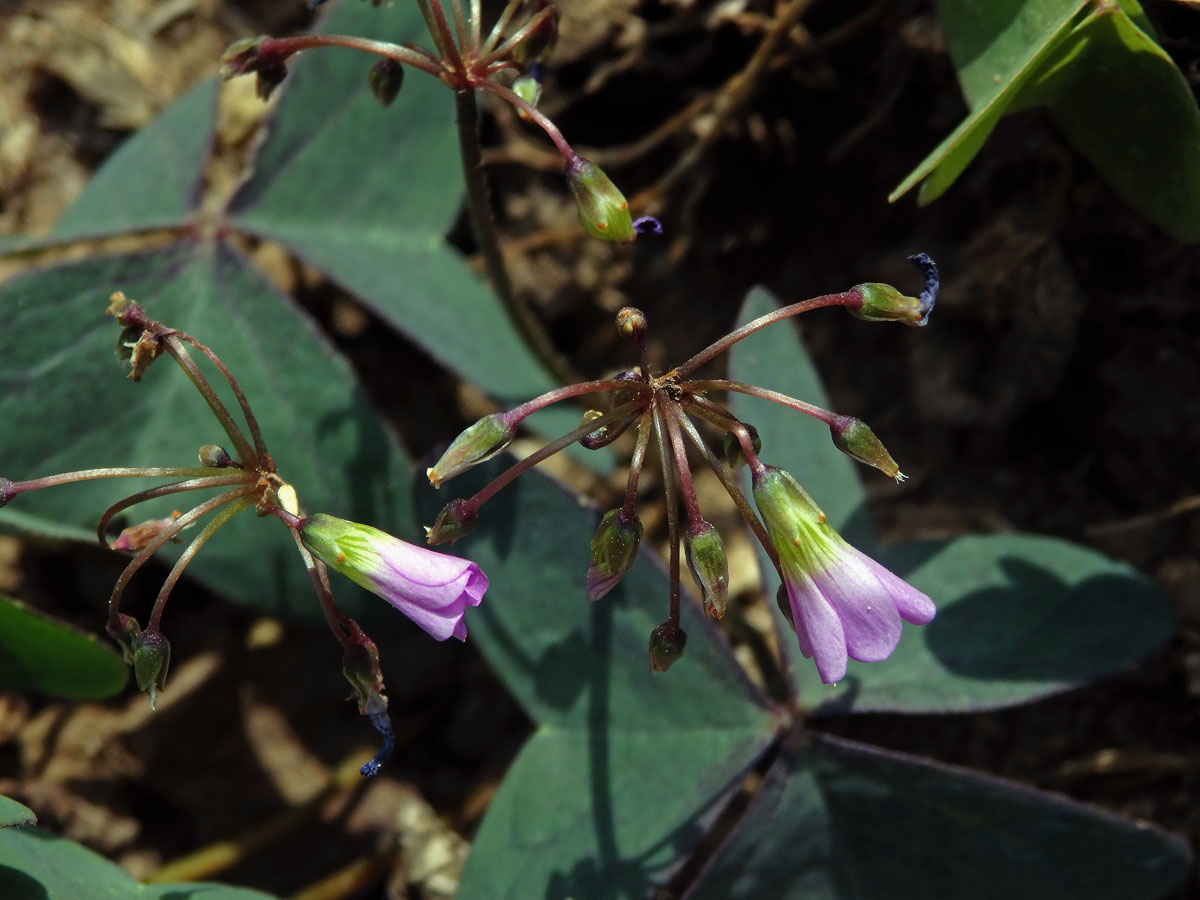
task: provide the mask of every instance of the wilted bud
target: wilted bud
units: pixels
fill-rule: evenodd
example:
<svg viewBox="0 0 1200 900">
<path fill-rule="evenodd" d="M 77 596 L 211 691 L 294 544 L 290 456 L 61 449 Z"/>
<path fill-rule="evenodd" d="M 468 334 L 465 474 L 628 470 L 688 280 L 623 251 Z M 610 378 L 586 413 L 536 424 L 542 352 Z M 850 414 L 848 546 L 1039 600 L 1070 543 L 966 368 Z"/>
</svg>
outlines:
<svg viewBox="0 0 1200 900">
<path fill-rule="evenodd" d="M 359 711 L 362 715 L 371 715 L 383 712 L 387 709 L 388 698 L 383 694 L 385 687 L 379 664 L 378 646 L 359 630 L 355 641 L 345 648 L 343 655 L 343 674 L 352 686 Z"/>
<path fill-rule="evenodd" d="M 512 82 L 511 89 L 515 94 L 531 106 L 536 108 L 542 93 L 542 82 L 531 74 L 524 74 L 519 76 Z M 529 114 L 517 106 L 517 113 L 523 119 L 529 119 Z"/>
<path fill-rule="evenodd" d="M 224 448 L 214 444 L 209 444 L 201 447 L 198 452 L 199 460 L 203 466 L 213 468 L 240 467 L 227 452 Z"/>
<path fill-rule="evenodd" d="M 170 643 L 159 631 L 142 631 L 132 642 L 134 676 L 139 689 L 147 693 L 152 711 L 156 708 L 157 692 L 163 689 L 169 666 L 170 656 Z"/>
<path fill-rule="evenodd" d="M 427 469 L 427 478 L 436 489 L 445 481 L 491 458 L 506 448 L 515 436 L 515 427 L 509 423 L 505 413 L 495 413 L 481 419 L 466 429 L 454 440 L 434 466 Z"/>
<path fill-rule="evenodd" d="M 9 478 L 0 477 L 0 509 L 9 503 L 18 493 L 15 485 Z"/>
<path fill-rule="evenodd" d="M 285 61 L 288 55 L 272 51 L 277 43 L 272 38 L 264 36 L 239 40 L 230 45 L 221 57 L 221 76 L 225 81 L 240 75 L 253 73 L 257 75 L 256 91 L 261 100 L 266 100 L 277 86 L 288 76 Z"/>
<path fill-rule="evenodd" d="M 385 107 L 390 106 L 398 94 L 402 86 L 404 78 L 404 68 L 399 62 L 385 57 L 373 65 L 368 74 L 368 83 L 376 99 Z"/>
<path fill-rule="evenodd" d="M 636 399 L 637 392 L 630 389 L 616 389 L 608 392 L 610 408 L 616 408 L 629 403 Z M 639 371 L 627 370 L 615 375 L 614 380 L 635 383 L 644 383 Z"/>
<path fill-rule="evenodd" d="M 701 591 L 706 616 L 719 619 L 724 617 L 727 602 L 728 580 L 728 568 L 727 559 L 719 532 L 709 523 L 698 519 L 690 524 L 684 537 L 685 554 L 689 568 Z"/>
<path fill-rule="evenodd" d="M 447 504 L 439 513 L 433 525 L 426 528 L 427 543 L 434 546 L 443 543 L 451 543 L 472 533 L 476 526 L 479 511 L 463 499 L 456 499 Z"/>
<path fill-rule="evenodd" d="M 667 621 L 653 628 L 650 638 L 649 646 L 650 666 L 652 672 L 660 672 L 665 671 L 678 660 L 682 657 L 686 644 L 686 633 L 680 628 Z"/>
<path fill-rule="evenodd" d="M 876 468 L 898 482 L 903 481 L 905 477 L 888 451 L 868 426 L 858 418 L 847 416 L 838 416 L 830 426 L 831 436 L 836 447 L 844 453 L 858 461 Z"/>
<path fill-rule="evenodd" d="M 116 628 L 111 621 L 106 627 L 106 631 L 110 638 L 121 647 L 124 662 L 129 665 L 133 665 L 135 660 L 135 642 L 141 632 L 140 625 L 134 617 L 118 612 Z"/>
<path fill-rule="evenodd" d="M 587 597 L 593 601 L 599 600 L 612 590 L 633 564 L 645 528 L 636 515 L 626 516 L 618 507 L 605 514 L 591 542 L 591 560 L 586 579 Z"/>
<path fill-rule="evenodd" d="M 580 445 L 589 450 L 595 450 L 609 445 L 623 434 L 633 422 L 632 416 L 601 427 L 579 439 Z M 581 419 L 580 426 L 585 425 L 603 416 L 605 414 L 597 410 L 587 410 Z"/>
<path fill-rule="evenodd" d="M 110 549 L 116 550 L 139 551 L 148 545 L 181 516 L 180 511 L 175 510 L 169 516 L 145 521 L 128 527 L 122 530 L 116 539 L 110 542 Z"/>
<path fill-rule="evenodd" d="M 594 237 L 617 242 L 627 242 L 635 239 L 636 233 L 626 199 L 604 172 L 592 162 L 582 157 L 576 156 L 567 163 L 566 174 L 569 188 L 578 208 L 580 222 L 586 231 Z"/>
<path fill-rule="evenodd" d="M 735 434 L 728 432 L 722 437 L 722 450 L 725 461 L 730 468 L 737 468 L 747 463 L 742 445 Z M 754 426 L 746 423 L 741 423 L 749 435 L 754 452 L 758 454 L 761 450 L 762 443 L 759 434 Z"/>
</svg>

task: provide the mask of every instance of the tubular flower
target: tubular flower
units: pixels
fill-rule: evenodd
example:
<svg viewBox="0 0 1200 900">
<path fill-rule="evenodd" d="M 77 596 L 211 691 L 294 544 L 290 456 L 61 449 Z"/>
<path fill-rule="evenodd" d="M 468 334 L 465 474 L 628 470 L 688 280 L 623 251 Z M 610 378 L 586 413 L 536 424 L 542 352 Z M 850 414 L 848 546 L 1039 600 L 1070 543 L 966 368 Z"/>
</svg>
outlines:
<svg viewBox="0 0 1200 900">
<path fill-rule="evenodd" d="M 319 513 L 304 520 L 300 532 L 304 545 L 329 566 L 384 599 L 437 640 L 445 640 L 452 636 L 465 641 L 467 631 L 463 618 L 467 607 L 479 604 L 488 586 L 487 578 L 477 565 L 467 560 L 412 545 L 375 528 Z"/>
<path fill-rule="evenodd" d="M 805 658 L 813 658 L 823 683 L 834 683 L 845 676 L 848 656 L 863 662 L 881 661 L 891 654 L 901 638 L 901 620 L 920 625 L 931 621 L 936 611 L 931 599 L 844 541 L 825 521 L 825 516 L 792 475 L 782 470 L 760 464 L 753 476 L 753 493 L 771 540 L 778 553 L 799 646 Z"/>
</svg>

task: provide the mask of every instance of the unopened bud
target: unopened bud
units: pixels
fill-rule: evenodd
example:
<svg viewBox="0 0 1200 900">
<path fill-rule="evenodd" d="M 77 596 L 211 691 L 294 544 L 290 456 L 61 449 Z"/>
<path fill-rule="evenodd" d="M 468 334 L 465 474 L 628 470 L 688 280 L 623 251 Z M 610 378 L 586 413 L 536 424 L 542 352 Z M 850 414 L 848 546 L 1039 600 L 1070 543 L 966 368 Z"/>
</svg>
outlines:
<svg viewBox="0 0 1200 900">
<path fill-rule="evenodd" d="M 383 58 L 373 65 L 368 74 L 368 83 L 376 99 L 385 107 L 390 106 L 398 94 L 402 86 L 404 78 L 404 67 L 398 62 L 389 58 Z"/>
<path fill-rule="evenodd" d="M 924 324 L 921 301 L 917 298 L 904 295 L 890 285 L 879 283 L 865 283 L 852 288 L 862 296 L 862 303 L 858 306 L 847 306 L 847 310 L 857 318 L 869 321 L 896 321 L 906 325 L 915 326 Z"/>
<path fill-rule="evenodd" d="M 517 77 L 513 82 L 511 86 L 512 91 L 529 105 L 536 108 L 542 93 L 542 83 L 531 74 L 524 74 Z M 528 119 L 530 115 L 521 108 L 517 106 L 517 113 L 523 119 Z"/>
<path fill-rule="evenodd" d="M 608 392 L 610 408 L 615 408 L 629 403 L 636 399 L 637 391 L 630 389 L 616 389 Z M 627 370 L 615 375 L 613 380 L 641 384 L 645 383 L 639 371 Z"/>
<path fill-rule="evenodd" d="M 727 432 L 722 439 L 722 449 L 724 458 L 729 468 L 737 468 L 747 463 L 742 444 L 735 433 Z M 761 452 L 762 442 L 757 430 L 752 424 L 742 423 L 749 436 L 753 450 L 756 455 Z"/>
<path fill-rule="evenodd" d="M 456 499 L 447 504 L 439 513 L 433 525 L 426 528 L 427 542 L 430 546 L 444 543 L 451 543 L 472 533 L 476 526 L 479 511 L 463 499 Z"/>
<path fill-rule="evenodd" d="M 701 590 L 705 613 L 711 618 L 720 619 L 724 617 L 727 602 L 728 582 L 728 563 L 719 532 L 709 523 L 702 520 L 696 520 L 690 524 L 684 537 L 684 545 L 687 562 L 694 578 Z"/>
<path fill-rule="evenodd" d="M 566 174 L 569 188 L 578 208 L 580 223 L 588 233 L 595 237 L 616 242 L 627 242 L 635 239 L 636 234 L 626 199 L 604 172 L 592 162 L 582 157 L 576 156 L 567 163 Z"/>
<path fill-rule="evenodd" d="M 128 527 L 122 530 L 116 539 L 109 543 L 109 548 L 115 550 L 138 551 L 146 547 L 181 516 L 180 511 L 175 510 L 169 516 L 145 521 Z"/>
<path fill-rule="evenodd" d="M 203 466 L 213 468 L 240 467 L 228 453 L 225 449 L 215 444 L 209 444 L 201 447 L 198 452 L 199 461 Z"/>
<path fill-rule="evenodd" d="M 135 642 L 141 632 L 140 625 L 134 617 L 119 612 L 116 617 L 117 621 L 115 627 L 111 621 L 106 627 L 106 631 L 110 638 L 121 647 L 124 662 L 128 665 L 133 665 L 135 660 Z"/>
<path fill-rule="evenodd" d="M 427 469 L 427 478 L 436 489 L 445 481 L 491 458 L 506 448 L 515 436 L 515 427 L 509 423 L 504 413 L 495 413 L 481 419 L 466 429 L 454 440 L 434 466 Z"/>
<path fill-rule="evenodd" d="M 681 658 L 685 650 L 687 637 L 685 631 L 669 622 L 664 622 L 653 629 L 650 636 L 649 647 L 650 667 L 652 672 L 660 672 L 665 671 Z"/>
<path fill-rule="evenodd" d="M 644 339 L 648 326 L 646 316 L 641 310 L 634 307 L 623 307 L 617 312 L 616 319 L 617 330 L 622 337 L 635 343 L 639 343 Z"/>
<path fill-rule="evenodd" d="M 6 478 L 0 477 L 0 509 L 9 503 L 18 493 L 16 486 L 10 479 Z"/>
<path fill-rule="evenodd" d="M 170 643 L 158 630 L 141 632 L 132 642 L 134 675 L 139 689 L 148 694 L 151 710 L 156 709 L 157 693 L 163 689 L 170 662 Z"/>
<path fill-rule="evenodd" d="M 830 426 L 832 440 L 837 448 L 857 461 L 876 468 L 899 483 L 907 477 L 900 472 L 897 464 L 882 443 L 865 423 L 855 417 L 845 416 L 838 416 Z"/>
<path fill-rule="evenodd" d="M 586 578 L 586 586 L 588 599 L 594 601 L 602 598 L 613 589 L 634 563 L 645 527 L 636 515 L 626 516 L 619 507 L 605 513 L 591 542 L 591 560 Z"/>
</svg>

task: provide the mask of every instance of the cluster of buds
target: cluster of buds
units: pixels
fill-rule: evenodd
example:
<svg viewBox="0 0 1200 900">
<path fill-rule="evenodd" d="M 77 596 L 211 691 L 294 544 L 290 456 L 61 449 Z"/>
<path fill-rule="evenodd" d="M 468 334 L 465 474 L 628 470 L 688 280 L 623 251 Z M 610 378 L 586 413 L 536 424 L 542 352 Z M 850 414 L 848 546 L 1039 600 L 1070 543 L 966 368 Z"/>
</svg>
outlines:
<svg viewBox="0 0 1200 900">
<path fill-rule="evenodd" d="M 560 13 L 551 0 L 509 0 L 487 36 L 483 37 L 481 0 L 470 0 L 468 9 L 462 0 L 449 0 L 449 13 L 441 0 L 416 0 L 434 45 L 432 49 L 411 43 L 398 44 L 347 35 L 309 34 L 280 38 L 265 36 L 238 40 L 222 55 L 222 75 L 225 79 L 254 73 L 259 96 L 266 99 L 287 76 L 287 60 L 300 51 L 324 47 L 346 47 L 382 57 L 368 72 L 368 85 L 383 105 L 390 105 L 402 87 L 404 66 L 412 67 L 436 78 L 459 94 L 481 90 L 499 97 L 513 106 L 521 118 L 540 126 L 562 155 L 569 190 L 577 206 L 581 225 L 591 235 L 608 241 L 627 242 L 646 232 L 662 233 L 660 224 L 651 217 L 633 218 L 624 195 L 598 166 L 574 151 L 557 126 L 537 108 L 542 92 L 543 60 L 554 44 Z M 310 0 L 309 5 L 313 10 L 325 0 Z"/>
<path fill-rule="evenodd" d="M 361 769 L 364 775 L 374 775 L 394 748 L 377 646 L 334 602 L 327 568 L 332 568 L 385 599 L 437 640 L 466 638 L 465 609 L 479 604 L 489 583 L 475 563 L 407 543 L 377 529 L 322 514 L 305 515 L 295 489 L 278 474 L 257 421 L 238 382 L 216 354 L 190 336 L 151 319 L 140 305 L 119 293 L 112 296 L 108 311 L 123 328 L 117 352 L 130 363 L 129 377 L 139 382 L 152 362 L 164 354 L 177 363 L 203 397 L 233 448 L 233 453 L 214 443 L 200 448 L 198 466 L 105 468 L 71 472 L 24 481 L 0 478 L 0 507 L 29 491 L 82 481 L 117 478 L 164 478 L 177 479 L 126 497 L 106 509 L 97 526 L 98 541 L 114 550 L 135 553 L 111 592 L 106 630 L 120 648 L 154 708 L 170 667 L 170 644 L 160 628 L 166 601 L 189 563 L 209 539 L 236 514 L 252 507 L 261 516 L 273 516 L 289 527 L 329 625 L 343 650 L 342 668 L 361 711 L 383 737 L 381 750 Z M 160 589 L 145 628 L 119 605 L 132 576 L 163 546 L 211 514 L 207 522 L 182 552 Z M 136 504 L 166 496 L 213 490 L 220 491 L 188 511 L 128 526 L 111 543 L 105 538 L 113 518 Z M 243 430 L 191 354 L 193 349 L 215 367 L 236 398 L 245 426 Z"/>
<path fill-rule="evenodd" d="M 685 557 L 708 616 L 718 619 L 725 615 L 729 572 L 721 535 L 701 514 L 688 458 L 688 442 L 716 474 L 777 570 L 801 651 L 814 660 L 822 680 L 831 684 L 844 676 L 848 657 L 863 661 L 881 661 L 893 651 L 901 636 L 901 619 L 917 625 L 931 621 L 935 610 L 930 599 L 848 544 L 829 526 L 823 513 L 791 474 L 762 463 L 757 431 L 707 395 L 716 392 L 735 392 L 770 400 L 819 419 L 829 427 L 833 443 L 847 455 L 899 481 L 904 477 L 889 452 L 865 423 L 762 387 L 724 379 L 695 379 L 692 373 L 739 341 L 769 324 L 822 307 L 840 306 L 860 319 L 924 326 L 937 296 L 937 267 L 926 254 L 910 257 L 925 277 L 924 290 L 916 297 L 905 296 L 889 285 L 870 284 L 800 302 L 754 320 L 717 341 L 681 365 L 655 376 L 646 359 L 646 316 L 630 306 L 617 313 L 616 328 L 638 350 L 638 366 L 614 377 L 560 388 L 503 413 L 491 414 L 465 430 L 426 473 L 434 487 L 504 450 L 525 417 L 553 403 L 592 394 L 607 394 L 607 411 L 588 410 L 579 427 L 519 461 L 471 497 L 450 502 L 426 531 L 429 544 L 451 543 L 473 530 L 481 505 L 521 473 L 576 441 L 590 450 L 609 445 L 630 428 L 637 428 L 623 504 L 605 513 L 592 541 L 585 591 L 593 602 L 610 592 L 634 563 L 644 529 L 635 509 L 639 477 L 652 443 L 662 465 L 669 548 L 669 613 L 650 637 L 651 669 L 661 672 L 682 656 L 687 638 L 680 625 L 680 558 Z M 757 514 L 740 488 L 733 469 L 749 466 Z M 720 454 L 708 446 L 695 422 L 714 427 L 725 436 Z"/>
</svg>

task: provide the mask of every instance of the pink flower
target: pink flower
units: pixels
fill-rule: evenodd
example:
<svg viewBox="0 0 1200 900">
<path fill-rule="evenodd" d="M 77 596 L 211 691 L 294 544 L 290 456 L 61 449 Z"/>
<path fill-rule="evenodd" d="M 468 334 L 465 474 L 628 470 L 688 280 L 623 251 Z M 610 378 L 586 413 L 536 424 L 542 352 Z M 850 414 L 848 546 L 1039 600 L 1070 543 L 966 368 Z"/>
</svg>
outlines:
<svg viewBox="0 0 1200 900">
<path fill-rule="evenodd" d="M 375 528 L 321 514 L 304 519 L 300 532 L 305 546 L 329 566 L 384 599 L 438 641 L 454 637 L 465 641 L 467 631 L 463 618 L 467 607 L 479 604 L 488 586 L 488 579 L 475 563 L 408 543 Z"/>
<path fill-rule="evenodd" d="M 902 620 L 919 625 L 930 622 L 936 611 L 931 599 L 844 541 L 825 520 L 825 516 L 791 474 L 762 464 L 753 474 L 754 496 L 779 557 L 799 645 L 805 658 L 813 658 L 823 683 L 834 683 L 845 676 L 848 657 L 865 662 L 881 661 L 891 654 L 901 638 Z"/>
</svg>

